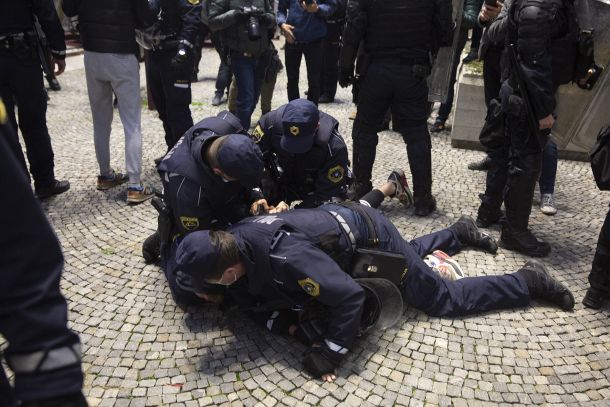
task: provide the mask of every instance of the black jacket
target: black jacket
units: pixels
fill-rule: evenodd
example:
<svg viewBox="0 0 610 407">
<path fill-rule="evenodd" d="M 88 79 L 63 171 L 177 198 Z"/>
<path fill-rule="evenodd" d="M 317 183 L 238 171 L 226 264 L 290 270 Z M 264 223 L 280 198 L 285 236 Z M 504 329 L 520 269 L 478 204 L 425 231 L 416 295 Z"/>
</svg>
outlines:
<svg viewBox="0 0 610 407">
<path fill-rule="evenodd" d="M 63 0 L 62 8 L 65 14 L 70 17 L 78 15 L 79 19 L 80 31 L 84 49 L 88 51 L 104 53 L 133 54 L 138 53 L 138 46 L 135 40 L 135 29 L 145 27 L 151 23 L 147 0 Z"/>
</svg>

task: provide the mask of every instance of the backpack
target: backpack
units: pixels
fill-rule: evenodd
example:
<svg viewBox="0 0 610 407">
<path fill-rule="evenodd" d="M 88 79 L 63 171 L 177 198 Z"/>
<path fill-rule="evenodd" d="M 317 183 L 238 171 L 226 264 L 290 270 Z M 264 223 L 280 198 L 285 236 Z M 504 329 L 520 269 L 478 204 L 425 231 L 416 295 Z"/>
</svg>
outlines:
<svg viewBox="0 0 610 407">
<path fill-rule="evenodd" d="M 595 144 L 591 150 L 589 155 L 593 174 L 597 185 L 600 190 L 606 191 L 610 190 L 610 126 L 607 126 L 600 131 Z"/>
</svg>

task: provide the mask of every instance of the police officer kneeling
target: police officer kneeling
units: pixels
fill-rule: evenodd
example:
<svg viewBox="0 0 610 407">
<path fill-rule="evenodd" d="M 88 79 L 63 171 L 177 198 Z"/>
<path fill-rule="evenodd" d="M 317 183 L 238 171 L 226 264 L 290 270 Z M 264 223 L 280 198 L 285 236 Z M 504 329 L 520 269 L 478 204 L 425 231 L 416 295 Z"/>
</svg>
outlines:
<svg viewBox="0 0 610 407">
<path fill-rule="evenodd" d="M 352 345 L 360 327 L 366 295 L 364 289 L 353 279 L 374 264 L 396 264 L 380 270 L 395 281 L 407 302 L 433 316 L 458 316 L 498 309 L 527 306 L 533 298 L 546 300 L 565 310 L 573 309 L 574 299 L 570 291 L 552 277 L 540 262 L 528 262 L 517 272 L 505 275 L 464 278 L 454 281 L 445 280 L 435 273 L 421 258 L 439 248 L 450 255 L 467 245 L 477 246 L 492 252 L 498 247 L 478 230 L 472 218 L 464 217 L 448 228 L 409 242 L 403 239 L 393 224 L 378 211 L 359 204 L 325 204 L 316 209 L 299 209 L 275 215 L 248 218 L 224 231 L 197 231 L 183 239 L 176 251 L 177 270 L 190 276 L 196 293 L 210 284 L 231 285 L 239 279 L 246 278 L 249 294 L 264 297 L 286 309 L 299 309 L 312 302 L 322 304 L 329 309 L 329 320 L 322 344 L 305 357 L 304 366 L 314 376 L 332 380 L 334 371 Z M 362 259 L 369 262 L 367 268 L 353 267 L 362 264 Z"/>
</svg>

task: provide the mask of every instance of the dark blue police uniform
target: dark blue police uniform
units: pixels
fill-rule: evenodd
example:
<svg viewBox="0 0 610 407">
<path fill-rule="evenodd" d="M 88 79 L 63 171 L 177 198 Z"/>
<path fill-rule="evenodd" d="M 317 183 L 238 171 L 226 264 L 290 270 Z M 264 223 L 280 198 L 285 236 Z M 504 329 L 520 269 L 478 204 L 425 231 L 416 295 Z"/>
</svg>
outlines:
<svg viewBox="0 0 610 407">
<path fill-rule="evenodd" d="M 41 65 L 38 55 L 34 24 L 34 15 L 36 16 L 47 38 L 54 59 L 64 59 L 66 49 L 63 30 L 52 2 L 44 0 L 34 0 L 32 1 L 3 1 L 0 5 L 0 96 L 4 101 L 12 128 L 21 130 L 25 143 L 29 163 L 36 190 L 52 189 L 57 184 L 54 175 L 54 155 L 46 123 L 47 96 L 45 92 Z M 15 131 L 12 136 L 4 136 L 16 158 L 27 174 L 27 166 Z M 18 108 L 19 124 L 15 115 L 15 104 Z"/>
<path fill-rule="evenodd" d="M 243 129 L 238 118 L 225 110 L 214 117 L 205 118 L 190 129 L 176 144 L 165 157 L 158 167 L 164 187 L 164 199 L 171 213 L 173 226 L 171 236 L 174 242 L 179 242 L 182 237 L 193 231 L 211 229 L 224 229 L 229 225 L 249 216 L 250 203 L 263 197 L 260 191 L 252 188 L 259 187 L 262 170 L 262 159 L 259 148 L 252 143 Z M 203 155 L 210 143 L 221 136 L 231 134 L 238 144 L 229 146 L 234 150 L 235 160 L 244 170 L 245 175 L 236 176 L 240 181 L 227 182 L 213 172 L 211 167 L 204 159 Z M 173 245 L 166 247 L 167 253 L 162 253 L 166 263 L 165 272 L 177 302 L 183 290 L 175 285 Z M 192 294 L 184 293 L 185 297 L 196 300 Z M 229 169 L 222 169 L 231 175 Z"/>
<path fill-rule="evenodd" d="M 363 289 L 350 276 L 348 267 L 341 268 L 332 256 L 345 256 L 341 264 L 349 264 L 355 248 L 367 247 L 368 235 L 367 222 L 360 214 L 344 206 L 329 204 L 315 209 L 294 210 L 275 215 L 248 218 L 228 228 L 240 247 L 251 294 L 262 296 L 272 301 L 283 299 L 285 308 L 302 308 L 315 301 L 326 305 L 330 311 L 328 330 L 325 338 L 327 346 L 333 351 L 343 355 L 351 345 L 358 331 L 365 295 Z M 454 281 L 445 280 L 431 270 L 421 257 L 438 249 L 453 255 L 463 247 L 454 230 L 447 229 L 409 241 L 405 241 L 391 222 L 375 209 L 360 206 L 372 219 L 379 241 L 378 249 L 402 254 L 406 258 L 407 271 L 400 288 L 406 301 L 433 316 L 456 316 L 502 308 L 525 306 L 530 302 L 528 287 L 523 278 L 516 274 L 467 278 Z M 188 235 L 178 248 L 176 254 L 179 269 L 191 276 L 195 287 L 204 282 L 201 270 L 209 259 L 205 252 L 210 248 L 206 230 Z"/>
<path fill-rule="evenodd" d="M 285 135 L 285 121 L 283 117 L 287 106 L 302 102 L 315 107 L 311 102 L 298 99 L 264 115 L 259 121 L 251 137 L 260 148 L 265 158 L 265 165 L 270 177 L 265 178 L 272 183 L 268 198 L 272 206 L 283 200 L 289 204 L 297 199 L 303 201 L 298 207 L 305 208 L 315 207 L 323 203 L 345 199 L 350 176 L 347 146 L 338 131 L 338 121 L 326 113 L 319 112 L 319 128 L 311 135 L 313 143 L 310 149 L 302 153 L 291 153 L 282 146 L 282 137 L 292 138 L 307 137 L 303 126 L 288 124 L 288 130 L 298 134 Z M 317 121 L 311 124 L 315 130 Z"/>
<path fill-rule="evenodd" d="M 0 174 L 0 190 L 11 192 L 4 194 L 0 202 L 0 263 L 2 270 L 2 283 L 0 287 L 0 333 L 8 341 L 8 346 L 4 351 L 4 356 L 15 375 L 14 388 L 10 387 L 3 370 L 0 366 L 0 404 L 12 406 L 15 401 L 32 402 L 61 397 L 84 401 L 81 394 L 83 379 L 80 363 L 80 344 L 78 336 L 67 327 L 67 304 L 59 289 L 59 284 L 63 267 L 63 259 L 58 241 L 43 212 L 33 195 L 25 174 L 6 142 L 13 132 L 6 122 L 4 107 L 0 99 Z M 74 406 L 87 405 L 73 403 Z"/>
<path fill-rule="evenodd" d="M 147 83 L 156 108 L 163 123 L 166 143 L 169 151 L 188 129 L 193 126 L 193 121 L 189 107 L 191 100 L 191 82 L 195 56 L 194 46 L 198 34 L 202 28 L 200 0 L 161 0 L 162 19 L 161 24 L 161 33 L 165 38 L 157 49 L 149 51 L 147 59 L 146 70 Z"/>
</svg>

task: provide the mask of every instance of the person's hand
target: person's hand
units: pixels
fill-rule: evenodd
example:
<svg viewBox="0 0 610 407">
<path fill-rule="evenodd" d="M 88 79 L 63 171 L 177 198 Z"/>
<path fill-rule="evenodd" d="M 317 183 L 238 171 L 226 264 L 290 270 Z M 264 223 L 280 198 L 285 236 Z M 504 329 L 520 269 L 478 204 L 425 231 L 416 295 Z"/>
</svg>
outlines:
<svg viewBox="0 0 610 407">
<path fill-rule="evenodd" d="M 549 113 L 549 115 L 539 120 L 539 129 L 542 130 L 546 129 L 550 129 L 553 127 L 555 120 L 553 115 Z"/>
<path fill-rule="evenodd" d="M 51 64 L 57 67 L 57 68 L 54 73 L 55 73 L 56 76 L 61 75 L 65 70 L 66 64 L 65 59 L 57 59 L 53 57 L 51 61 L 53 63 Z"/>
<path fill-rule="evenodd" d="M 252 203 L 250 210 L 251 215 L 256 216 L 263 214 L 269 213 L 270 208 L 266 200 L 267 199 L 260 199 Z"/>
<path fill-rule="evenodd" d="M 346 69 L 342 68 L 340 69 L 338 81 L 339 81 L 339 85 L 344 88 L 352 84 L 353 84 L 354 79 L 353 72 L 354 71 L 353 67 L 350 69 Z"/>
<path fill-rule="evenodd" d="M 235 19 L 237 23 L 243 23 L 247 21 L 249 17 L 250 16 L 246 13 L 245 13 L 243 9 L 235 9 L 234 12 Z"/>
<path fill-rule="evenodd" d="M 313 2 L 309 4 L 308 5 L 306 1 L 302 1 L 301 4 L 302 8 L 307 12 L 310 13 L 316 13 L 319 11 L 319 7 L 316 1 L 317 0 L 313 0 Z"/>
<path fill-rule="evenodd" d="M 336 369 L 332 372 L 334 373 L 328 373 L 321 376 L 323 377 L 321 377 L 324 382 L 331 383 L 336 379 Z"/>
<path fill-rule="evenodd" d="M 279 204 L 274 207 L 270 207 L 268 213 L 271 214 L 275 214 L 290 210 L 289 209 L 289 205 L 287 204 L 283 201 L 282 200 Z"/>
<path fill-rule="evenodd" d="M 286 42 L 291 44 L 295 42 L 297 40 L 296 39 L 293 32 L 294 28 L 294 26 L 285 23 L 280 26 L 282 32 L 286 39 Z"/>
<path fill-rule="evenodd" d="M 488 22 L 494 20 L 498 15 L 502 9 L 504 3 L 497 2 L 495 7 L 484 3 L 482 8 L 479 14 L 479 20 L 482 22 Z"/>
<path fill-rule="evenodd" d="M 176 54 L 170 62 L 170 67 L 176 72 L 182 72 L 186 66 L 188 62 L 189 58 L 190 49 L 184 46 L 180 46 Z"/>
</svg>

